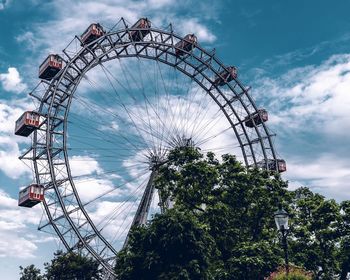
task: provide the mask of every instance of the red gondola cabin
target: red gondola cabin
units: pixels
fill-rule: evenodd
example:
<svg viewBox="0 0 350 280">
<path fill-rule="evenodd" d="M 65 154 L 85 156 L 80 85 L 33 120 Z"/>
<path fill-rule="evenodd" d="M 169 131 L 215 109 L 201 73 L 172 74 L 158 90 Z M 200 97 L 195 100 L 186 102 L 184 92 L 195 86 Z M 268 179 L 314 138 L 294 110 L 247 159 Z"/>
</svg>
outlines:
<svg viewBox="0 0 350 280">
<path fill-rule="evenodd" d="M 30 185 L 19 192 L 19 198 L 18 205 L 24 207 L 30 207 L 30 208 L 43 201 L 44 199 L 44 187 L 41 185 L 36 184 L 32 184 Z"/>
<path fill-rule="evenodd" d="M 190 51 L 194 48 L 197 43 L 197 37 L 193 34 L 188 34 L 180 41 L 175 44 L 175 52 L 176 56 L 181 56 L 185 54 L 185 52 L 189 52 Z"/>
<path fill-rule="evenodd" d="M 277 160 L 272 159 L 268 159 L 267 163 L 267 165 L 265 160 L 262 161 L 257 163 L 257 166 L 260 168 L 267 169 L 272 171 L 276 171 L 280 173 L 285 172 L 287 169 L 285 160 L 281 159 L 275 159 Z"/>
<path fill-rule="evenodd" d="M 226 83 L 230 82 L 231 81 L 235 78 L 237 77 L 237 68 L 234 66 L 229 66 L 228 68 L 219 73 L 219 74 L 216 78 L 214 82 L 215 85 L 218 86 L 222 86 Z"/>
<path fill-rule="evenodd" d="M 58 55 L 54 54 L 50 54 L 45 60 L 39 67 L 39 78 L 41 79 L 50 80 L 55 77 L 56 74 L 61 70 L 63 66 L 63 62 L 62 58 Z"/>
<path fill-rule="evenodd" d="M 246 117 L 245 120 L 245 124 L 246 126 L 251 128 L 254 127 L 254 123 L 256 125 L 259 125 L 263 123 L 264 122 L 268 121 L 268 114 L 266 110 L 264 109 L 258 109 L 257 112 L 251 115 Z"/>
<path fill-rule="evenodd" d="M 40 124 L 40 116 L 41 115 L 36 112 L 32 111 L 25 111 L 21 116 L 16 122 L 15 127 L 15 135 L 25 136 L 26 137 L 30 135 L 35 129 L 39 128 Z"/>
<path fill-rule="evenodd" d="M 131 28 L 136 28 L 141 29 L 143 30 L 136 30 L 130 31 L 130 35 L 132 40 L 135 41 L 141 41 L 143 37 L 144 37 L 151 32 L 150 31 L 149 28 L 151 28 L 151 22 L 146 18 L 142 18 L 138 20 Z"/>
<path fill-rule="evenodd" d="M 269 169 L 269 170 L 278 171 L 280 173 L 285 172 L 287 170 L 286 165 L 286 164 L 285 160 L 281 159 L 276 159 L 278 160 L 270 160 L 268 165 Z"/>
<path fill-rule="evenodd" d="M 102 27 L 99 23 L 92 23 L 85 31 L 80 37 L 83 44 L 88 44 L 105 34 L 105 32 Z"/>
<path fill-rule="evenodd" d="M 277 164 L 278 172 L 285 172 L 287 170 L 286 165 L 286 164 L 285 160 L 281 159 L 277 159 Z"/>
</svg>

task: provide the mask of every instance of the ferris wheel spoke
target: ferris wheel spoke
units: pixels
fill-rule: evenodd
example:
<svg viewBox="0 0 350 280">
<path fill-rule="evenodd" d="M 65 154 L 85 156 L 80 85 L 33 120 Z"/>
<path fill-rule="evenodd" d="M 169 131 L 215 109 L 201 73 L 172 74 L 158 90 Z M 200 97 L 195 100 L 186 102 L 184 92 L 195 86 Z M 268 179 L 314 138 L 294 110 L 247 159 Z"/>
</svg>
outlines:
<svg viewBox="0 0 350 280">
<path fill-rule="evenodd" d="M 201 91 L 201 87 L 197 84 L 196 83 L 196 87 L 193 87 L 194 83 L 194 79 L 191 79 L 191 83 L 188 86 L 186 95 L 188 98 L 186 103 L 185 118 L 184 117 L 182 121 L 183 121 L 188 124 L 187 129 L 188 131 L 191 124 L 195 125 L 196 118 L 191 122 L 185 121 L 192 118 L 193 116 L 197 116 L 199 119 L 199 112 L 201 112 L 202 108 L 202 101 L 206 99 L 206 95 L 205 93 Z M 193 105 L 197 105 L 196 106 L 194 113 L 192 109 Z M 194 131 L 191 131 L 191 135 L 193 135 Z M 200 96 L 198 98 L 198 94 L 199 92 Z M 197 99 L 199 99 L 199 103 L 198 104 Z"/>
<path fill-rule="evenodd" d="M 121 204 L 116 206 L 109 214 L 109 215 L 105 217 L 103 221 L 101 221 L 96 225 L 99 227 L 100 231 L 102 231 L 107 228 L 110 224 L 117 220 L 120 216 L 121 215 L 125 217 L 129 216 L 130 212 L 131 211 L 135 210 L 135 206 L 137 205 L 137 201 L 139 200 L 139 195 L 144 191 L 146 179 L 132 192 L 132 193 L 127 196 Z M 130 211 L 126 213 L 124 212 L 125 208 L 129 209 Z M 116 236 L 118 233 L 118 231 L 116 231 Z M 131 201 L 133 203 L 128 203 Z"/>
<path fill-rule="evenodd" d="M 136 112 L 131 111 L 133 110 L 128 110 L 128 107 L 125 105 L 123 105 L 125 111 L 126 110 L 129 115 L 136 116 L 139 122 L 144 125 L 144 128 L 141 126 L 138 127 L 142 132 L 152 136 L 153 137 L 160 141 L 163 139 L 163 134 L 159 134 L 159 132 L 158 131 L 154 132 L 154 130 L 151 125 L 146 122 L 142 116 L 146 113 L 148 119 L 150 119 L 150 114 L 148 110 L 148 106 L 150 106 L 155 114 L 155 118 L 151 119 L 162 122 L 162 120 L 161 116 L 159 116 L 157 112 L 148 98 L 145 94 L 143 89 L 141 89 L 141 95 L 143 95 L 146 109 L 144 111 L 140 111 L 140 105 L 139 103 L 135 104 Z M 107 69 L 106 70 L 112 78 L 113 79 L 120 83 L 116 77 Z M 128 77 L 133 77 L 132 73 L 131 73 L 126 70 L 125 71 L 124 72 L 129 74 Z M 122 66 L 125 70 L 125 68 L 120 61 L 121 68 Z M 136 122 L 133 122 L 134 126 L 136 126 Z M 166 127 L 164 123 L 162 123 L 163 127 Z M 131 79 L 135 80 L 135 77 Z M 142 75 L 141 73 L 140 76 Z"/>
<path fill-rule="evenodd" d="M 116 220 L 120 218 L 120 215 L 124 214 L 122 225 L 120 225 L 118 230 L 115 232 L 115 236 L 117 236 L 123 226 L 125 219 L 129 216 L 130 212 L 134 210 L 136 204 L 139 199 L 139 193 L 144 190 L 146 181 L 147 181 L 147 177 L 146 177 L 131 194 L 128 195 L 121 204 L 117 205 L 109 214 L 109 215 L 105 217 L 105 219 L 100 221 L 97 225 L 100 229 L 101 232 L 109 226 L 107 225 L 113 225 Z M 126 213 L 125 209 L 129 209 Z M 130 203 L 128 202 L 133 201 Z"/>
<path fill-rule="evenodd" d="M 223 121 L 222 116 L 218 115 L 219 110 L 215 115 L 204 123 L 199 123 L 198 126 L 197 131 L 200 131 L 195 135 L 197 135 L 199 143 L 205 142 L 205 137 L 210 138 L 211 136 L 212 135 L 206 136 L 210 133 L 209 132 L 214 130 L 215 132 L 215 127 Z M 222 132 L 217 133 L 217 136 L 226 131 L 233 128 L 230 125 L 229 127 L 222 130 Z"/>
<path fill-rule="evenodd" d="M 142 93 L 144 98 L 145 104 L 149 121 L 151 123 L 150 119 L 150 115 L 154 117 L 152 117 L 152 122 L 156 122 L 157 131 L 159 131 L 160 135 L 160 139 L 156 139 L 158 143 L 157 143 L 159 147 L 157 148 L 161 149 L 161 146 L 163 142 L 165 142 L 169 143 L 169 138 L 165 138 L 165 136 L 170 133 L 164 133 L 167 129 L 167 125 L 164 123 L 162 113 L 166 110 L 158 111 L 160 109 L 159 104 L 159 100 L 156 101 L 156 104 L 153 104 L 149 99 L 145 93 L 144 87 L 144 83 L 143 72 L 141 69 L 141 60 L 142 59 L 138 58 L 139 63 L 138 66 L 139 74 L 143 89 Z M 151 80 L 150 76 L 149 76 L 147 71 L 144 73 L 148 76 L 147 79 L 149 81 Z M 150 113 L 148 110 L 148 106 L 150 107 L 151 111 Z M 156 86 L 155 89 L 156 91 Z M 155 140 L 154 138 L 153 141 Z"/>
<path fill-rule="evenodd" d="M 185 117 L 180 120 L 186 127 L 184 130 L 190 132 L 189 137 L 193 137 L 194 133 L 194 131 L 189 129 L 191 125 L 195 125 L 196 118 L 193 119 L 193 121 L 188 121 L 194 116 L 197 114 L 193 114 L 193 106 L 197 107 L 197 111 L 199 109 L 198 105 L 195 101 L 195 97 L 197 97 L 197 93 L 201 91 L 199 87 L 197 87 L 193 94 L 193 89 L 194 81 L 192 78 L 191 81 L 188 85 L 186 92 L 186 99 L 183 99 L 183 104 L 181 104 L 181 107 L 185 107 L 187 109 L 182 109 L 182 113 L 183 111 L 185 113 Z M 200 106 L 202 101 L 205 97 L 204 95 L 200 97 L 200 101 L 201 99 L 199 106 Z"/>
<path fill-rule="evenodd" d="M 230 144 L 228 145 L 224 145 L 220 147 L 215 148 L 201 149 L 202 152 L 220 152 L 218 153 L 229 151 L 227 150 L 231 150 L 235 148 L 239 148 L 242 146 L 235 144 Z"/>
<path fill-rule="evenodd" d="M 112 141 L 114 141 L 114 137 L 110 136 L 112 135 L 107 136 L 105 131 L 103 131 L 97 128 L 92 129 L 88 130 L 85 127 L 85 131 L 86 131 L 91 134 L 102 137 L 103 138 L 112 138 Z M 135 144 L 134 142 L 136 142 L 140 142 L 142 139 L 137 138 L 136 137 L 133 143 L 129 138 L 125 133 L 119 132 L 118 135 L 119 135 L 128 143 L 135 148 L 138 149 L 138 148 Z M 80 123 L 77 125 L 83 129 L 84 125 L 83 125 Z M 143 140 L 141 143 L 146 146 L 146 144 Z M 87 104 L 87 102 L 82 102 L 85 104 Z M 92 107 L 87 106 L 91 109 Z M 96 109 L 97 113 L 99 110 Z"/>
<path fill-rule="evenodd" d="M 70 138 L 76 142 L 84 144 L 91 147 L 96 147 L 97 142 L 98 143 L 108 143 L 113 146 L 117 148 L 120 147 L 119 149 L 123 148 L 125 150 L 133 150 L 137 151 L 145 149 L 146 147 L 143 142 L 140 142 L 136 140 L 134 141 L 139 143 L 137 147 L 136 144 L 130 144 L 131 139 L 129 139 L 125 137 L 121 137 L 122 139 L 118 138 L 114 135 L 111 135 L 103 131 L 99 130 L 89 130 L 84 127 L 86 126 L 79 126 L 80 130 L 81 130 L 92 136 L 86 136 L 82 140 L 80 135 L 72 134 L 69 135 Z M 95 141 L 94 144 L 84 140 L 91 140 Z"/>
<path fill-rule="evenodd" d="M 105 196 L 119 189 L 127 184 L 139 179 L 136 177 L 132 179 L 125 182 L 124 183 L 117 186 L 112 189 L 105 192 L 94 198 L 89 201 L 86 202 L 82 205 L 85 207 L 100 199 Z M 81 209 L 80 206 L 78 206 L 74 208 L 69 210 L 67 213 L 56 217 L 55 218 L 52 222 L 56 222 L 66 217 L 66 215 L 70 215 L 80 210 Z M 71 227 L 67 227 L 67 232 L 66 232 L 62 235 L 64 235 L 69 231 L 73 229 Z M 50 224 L 49 223 L 44 225 L 40 228 L 43 228 Z M 85 224 L 87 223 L 85 220 Z"/>
<path fill-rule="evenodd" d="M 164 117 L 164 120 L 162 123 L 162 133 L 163 137 L 166 137 L 171 140 L 171 138 L 174 134 L 174 127 L 175 129 L 174 122 L 174 118 L 175 114 L 173 112 L 173 107 L 177 107 L 172 105 L 174 104 L 170 104 L 170 90 L 174 88 L 173 86 L 170 86 L 170 89 L 166 86 L 164 75 L 165 77 L 167 74 L 162 73 L 161 67 L 159 63 L 155 63 L 156 67 L 155 69 L 156 73 L 157 73 L 155 77 L 154 84 L 155 84 L 157 89 L 159 88 L 159 89 L 163 88 L 163 92 L 165 93 L 165 96 L 159 95 L 159 100 L 158 104 L 160 104 L 160 108 L 161 110 L 159 115 L 161 115 L 161 121 Z M 161 83 L 163 84 L 159 85 L 159 81 L 163 82 Z M 168 124 L 164 124 L 164 121 L 167 123 Z M 168 71 L 170 68 L 169 66 Z"/>
<path fill-rule="evenodd" d="M 108 178 L 108 175 L 114 175 L 112 174 L 121 175 L 126 175 L 130 173 L 128 170 L 121 171 L 123 170 L 120 169 L 116 169 L 118 170 L 107 170 L 101 171 L 96 174 L 86 173 L 88 174 L 77 175 L 73 175 L 72 178 L 74 179 L 78 179 L 80 183 L 81 182 L 84 182 L 100 178 Z M 142 168 L 140 174 L 141 175 L 147 170 L 145 167 L 146 164 L 144 163 L 138 163 L 140 164 L 136 164 L 128 166 L 128 168 L 134 168 L 138 167 Z"/>
<path fill-rule="evenodd" d="M 108 142 L 112 144 L 113 144 L 114 149 L 116 151 L 131 151 L 138 152 L 143 151 L 147 148 L 144 146 L 132 147 L 132 148 L 125 146 L 125 144 L 118 139 L 116 140 L 106 140 L 102 139 L 107 137 L 100 138 L 90 137 L 86 137 L 89 138 L 91 140 L 98 141 L 102 143 L 104 142 Z M 78 136 L 76 139 L 74 135 L 73 137 L 75 141 L 74 142 L 84 143 L 86 145 L 93 148 L 97 146 L 94 144 L 93 145 L 88 142 L 81 140 Z M 100 149 L 97 147 L 96 150 Z M 109 149 L 112 150 L 114 150 L 113 149 Z"/>
<path fill-rule="evenodd" d="M 138 68 L 141 85 L 141 92 L 144 99 L 144 110 L 145 108 L 147 118 L 148 126 L 150 130 L 155 130 L 152 128 L 151 117 L 151 113 L 149 110 L 149 105 L 151 110 L 154 112 L 155 112 L 153 107 L 146 95 L 145 93 L 145 89 L 142 72 L 140 70 L 140 65 L 138 62 Z M 151 139 L 150 139 L 153 144 L 152 145 L 152 153 L 155 153 L 156 149 L 156 141 L 153 134 L 151 134 Z M 157 128 L 156 131 L 158 131 Z M 161 135 L 160 136 L 161 138 Z"/>
<path fill-rule="evenodd" d="M 120 116 L 119 114 L 115 114 L 115 112 L 105 108 L 102 110 L 104 113 L 106 112 L 111 116 L 117 119 L 123 123 L 126 125 L 124 126 L 129 126 L 130 124 L 135 127 L 135 128 L 137 132 L 138 128 L 135 124 L 134 118 L 139 120 L 139 121 L 143 122 L 141 115 L 139 117 L 138 115 L 133 113 L 129 110 L 127 109 L 127 105 L 126 105 L 122 102 L 116 103 L 123 108 L 128 115 L 129 117 L 129 122 L 126 122 L 126 119 Z M 101 112 L 101 107 L 100 105 L 95 102 L 91 100 L 89 100 L 90 106 L 89 107 L 94 109 L 97 113 Z M 115 94 L 119 96 L 118 100 L 120 101 L 121 99 L 118 93 L 116 92 L 115 87 L 111 82 L 111 81 L 105 72 L 106 77 L 108 78 L 109 82 L 113 88 Z M 150 133 L 147 130 L 143 129 L 143 133 L 144 132 Z M 90 78 L 88 79 L 91 85 L 93 83 L 92 82 Z M 98 88 L 96 92 L 102 93 L 101 92 Z M 143 140 L 142 136 L 141 138 L 140 136 L 140 140 Z M 147 144 L 144 140 L 143 142 L 147 145 Z M 85 100 L 82 102 L 87 103 Z M 132 120 L 131 124 L 130 120 Z M 110 93 L 109 96 L 111 96 Z M 91 106 L 92 103 L 93 106 Z"/>
<path fill-rule="evenodd" d="M 100 109 L 103 108 L 101 105 L 96 103 L 91 100 L 87 101 L 86 99 L 81 99 L 77 102 L 79 102 L 86 105 L 88 108 L 99 114 L 102 112 L 106 115 L 107 112 L 108 116 L 112 117 L 122 122 L 123 124 L 128 125 L 131 123 L 127 122 L 126 122 L 125 118 L 122 117 L 109 109 L 104 108 L 103 110 Z"/>
<path fill-rule="evenodd" d="M 199 142 L 198 141 L 198 145 L 202 145 L 205 144 L 210 141 L 216 138 L 226 132 L 232 129 L 231 127 L 228 127 L 219 132 L 213 135 L 209 136 L 209 137 L 204 139 Z"/>
<path fill-rule="evenodd" d="M 110 194 L 115 191 L 120 190 L 120 188 L 125 186 L 128 184 L 132 183 L 132 182 L 140 180 L 145 173 L 146 173 L 144 169 L 143 171 L 138 174 L 138 176 L 134 176 L 134 177 L 128 180 L 125 180 L 125 182 L 119 185 L 118 186 L 106 191 L 92 199 L 84 203 L 84 206 L 90 205 L 95 202 L 105 197 L 105 196 Z"/>
<path fill-rule="evenodd" d="M 170 127 L 170 123 L 168 117 L 169 112 L 173 109 L 165 104 L 164 105 L 164 101 L 169 99 L 168 98 L 169 94 L 166 88 L 161 89 L 161 87 L 158 82 L 159 78 L 160 76 L 161 78 L 161 74 L 158 63 L 155 63 L 154 72 L 154 80 L 153 78 L 154 89 L 156 93 L 157 99 L 156 103 L 157 103 L 156 119 L 158 119 L 160 123 L 159 124 L 159 128 L 161 135 L 161 139 L 166 139 L 167 144 L 169 144 L 171 140 L 172 139 L 168 136 L 171 135 Z M 162 93 L 164 94 L 160 94 L 160 90 Z"/>
<path fill-rule="evenodd" d="M 134 95 L 129 90 L 130 86 L 128 87 L 124 86 L 109 70 L 102 65 L 103 66 L 101 66 L 108 80 L 119 100 L 122 107 L 128 115 L 129 117 L 133 116 L 132 117 L 133 124 L 137 130 L 136 122 L 137 124 L 136 119 L 140 124 L 140 122 L 147 126 L 147 121 L 144 120 L 143 115 L 139 108 L 137 101 Z M 129 95 L 134 101 L 135 106 L 134 107 L 137 111 L 136 113 L 129 109 L 127 105 L 123 102 L 121 97 L 116 89 L 115 85 L 113 85 L 112 80 L 108 77 L 107 73 L 108 73 L 110 77 L 120 85 L 123 87 L 123 88 Z M 121 72 L 125 75 L 125 79 L 128 80 L 127 76 L 131 76 L 136 85 L 137 83 L 135 79 L 131 73 L 126 70 Z M 153 131 L 151 126 L 148 124 L 149 125 L 148 130 Z M 120 66 L 123 67 L 121 61 L 119 61 Z M 130 75 L 126 76 L 126 71 Z M 142 132 L 146 132 L 148 131 L 144 131 Z"/>
<path fill-rule="evenodd" d="M 159 135 L 153 130 L 151 126 L 146 123 L 146 122 L 142 117 L 142 115 L 138 116 L 124 104 L 123 103 L 121 104 L 125 111 L 128 115 L 133 125 L 136 129 L 138 132 L 139 136 L 145 140 L 144 134 L 149 135 L 151 135 L 151 137 L 159 138 Z M 153 149 L 154 150 L 155 150 L 154 144 L 148 145 L 148 149 L 151 154 Z M 137 120 L 142 123 L 143 123 L 144 127 L 137 125 L 137 121 L 135 120 Z M 149 143 L 149 141 L 145 141 L 145 143 Z M 108 77 L 108 79 L 111 84 L 111 81 Z M 113 87 L 114 89 L 116 88 L 114 87 Z"/>
<path fill-rule="evenodd" d="M 202 98 L 197 106 L 196 111 L 194 114 L 194 118 L 193 123 L 192 132 L 194 135 L 203 134 L 203 130 L 207 129 L 209 124 L 214 121 L 216 117 L 222 117 L 221 113 L 223 112 L 219 109 L 217 109 L 215 113 L 210 115 L 209 113 L 212 109 L 211 103 L 209 103 L 209 97 L 204 94 L 203 93 L 203 98 Z"/>
<path fill-rule="evenodd" d="M 77 143 L 84 144 L 85 146 L 73 147 L 69 146 L 68 149 L 73 150 L 94 150 L 92 149 L 99 150 L 107 150 L 111 151 L 115 150 L 134 151 L 141 151 L 145 149 L 146 147 L 139 146 L 138 148 L 134 147 L 130 147 L 118 139 L 115 141 L 107 139 L 104 139 L 101 137 L 85 136 L 83 141 L 79 135 L 72 134 L 68 136 L 74 140 L 73 144 L 72 145 Z M 109 143 L 113 146 L 109 148 L 107 148 L 105 144 L 101 148 L 98 144 L 97 146 L 98 143 L 103 144 Z M 95 141 L 93 145 L 90 140 L 91 140 Z M 84 141 L 85 140 L 89 140 L 90 141 Z"/>
<path fill-rule="evenodd" d="M 153 81 L 154 93 L 154 99 L 156 103 L 156 109 L 158 113 L 159 111 L 159 115 L 162 115 L 162 118 L 166 121 L 164 108 L 161 103 L 163 95 L 160 94 L 159 90 L 158 75 L 158 71 L 157 64 L 155 63 L 153 63 L 153 79 L 151 76 L 149 80 L 152 81 Z M 161 134 L 163 138 L 164 132 L 164 126 L 159 126 L 159 130 L 161 127 Z M 147 72 L 146 72 L 146 73 L 150 74 Z M 160 116 L 159 119 L 161 119 Z"/>
<path fill-rule="evenodd" d="M 123 156 L 130 155 L 130 152 L 136 153 L 144 151 L 147 147 L 141 147 L 141 146 L 137 148 L 133 147 L 130 148 L 129 146 L 119 141 L 103 140 L 105 139 L 94 137 L 84 137 L 83 141 L 80 136 L 70 135 L 70 137 L 72 140 L 71 145 L 74 145 L 74 147 L 68 146 L 67 148 L 68 150 L 79 151 L 77 150 L 86 151 L 93 151 L 93 150 L 102 152 L 103 151 L 107 151 L 112 152 L 110 151 L 118 152 L 119 155 L 121 153 L 117 151 L 121 151 L 124 152 Z M 106 147 L 107 142 L 108 143 L 108 147 Z M 75 146 L 79 146 L 80 147 L 75 147 Z M 93 141 L 93 143 L 90 142 Z"/>
<path fill-rule="evenodd" d="M 157 64 L 157 68 L 159 72 L 160 81 L 162 82 L 162 88 L 164 89 L 165 93 L 165 97 L 166 103 L 165 108 L 167 108 L 166 112 L 165 110 L 166 115 L 165 118 L 168 122 L 169 120 L 169 127 L 171 137 L 178 136 L 181 134 L 178 127 L 175 125 L 174 116 L 175 116 L 173 108 L 173 107 L 177 108 L 171 104 L 170 99 L 170 92 L 165 82 L 165 78 L 164 75 L 161 70 L 161 67 L 158 61 L 155 63 Z"/>
</svg>

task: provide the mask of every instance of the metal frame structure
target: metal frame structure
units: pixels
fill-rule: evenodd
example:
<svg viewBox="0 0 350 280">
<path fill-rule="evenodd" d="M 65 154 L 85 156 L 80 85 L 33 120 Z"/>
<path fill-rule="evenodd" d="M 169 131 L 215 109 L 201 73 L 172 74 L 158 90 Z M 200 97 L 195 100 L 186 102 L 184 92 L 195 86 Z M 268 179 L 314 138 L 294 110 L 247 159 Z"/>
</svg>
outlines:
<svg viewBox="0 0 350 280">
<path fill-rule="evenodd" d="M 43 204 L 47 215 L 47 223 L 39 227 L 51 226 L 63 243 L 67 250 L 78 250 L 93 257 L 100 262 L 106 273 L 106 278 L 114 278 L 113 269 L 117 252 L 96 227 L 85 210 L 77 192 L 71 173 L 67 151 L 67 128 L 68 116 L 74 94 L 81 80 L 87 72 L 96 66 L 111 60 L 134 57 L 155 60 L 173 67 L 189 77 L 208 94 L 217 105 L 229 122 L 240 146 L 244 160 L 245 165 L 262 167 L 262 163 L 266 169 L 272 168 L 267 164 L 272 160 L 277 160 L 272 141 L 272 137 L 265 123 L 248 128 L 244 125 L 245 117 L 254 115 L 258 109 L 247 90 L 237 78 L 222 86 L 218 86 L 214 82 L 216 77 L 224 71 L 228 71 L 224 64 L 216 57 L 215 52 L 209 52 L 197 45 L 190 51 L 180 56 L 175 55 L 176 43 L 184 39 L 170 30 L 162 30 L 151 28 L 149 33 L 143 37 L 142 29 L 128 27 L 122 18 L 120 25 L 89 44 L 83 45 L 77 36 L 63 52 L 64 68 L 50 82 L 42 81 L 36 89 L 30 94 L 40 102 L 39 111 L 44 120 L 39 129 L 35 131 L 31 147 L 19 158 L 32 160 L 37 184 L 45 185 L 45 200 Z M 145 213 L 149 207 L 149 194 L 153 192 L 151 178 L 139 208 L 133 224 L 141 224 L 145 222 Z M 138 32 L 141 40 L 133 41 L 130 35 L 132 31 Z"/>
</svg>

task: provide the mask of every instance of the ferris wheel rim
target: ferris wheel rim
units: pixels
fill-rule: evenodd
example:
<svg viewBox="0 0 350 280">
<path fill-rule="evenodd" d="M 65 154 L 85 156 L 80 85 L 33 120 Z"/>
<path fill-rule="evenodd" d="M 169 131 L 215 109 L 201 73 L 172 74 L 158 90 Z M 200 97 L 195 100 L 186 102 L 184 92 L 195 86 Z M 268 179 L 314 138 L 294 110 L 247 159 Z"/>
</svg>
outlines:
<svg viewBox="0 0 350 280">
<path fill-rule="evenodd" d="M 112 36 L 116 34 L 127 34 L 133 29 L 126 28 L 113 32 L 107 33 L 96 41 L 84 46 L 76 56 L 70 60 L 67 60 L 64 68 L 58 78 L 52 80 L 49 88 L 44 95 L 43 100 L 47 99 L 48 95 L 53 91 L 51 87 L 55 88 L 52 95 L 47 116 L 47 122 L 50 123 L 50 118 L 55 118 L 57 115 L 58 105 L 55 109 L 55 96 L 62 81 L 73 62 L 80 58 L 85 52 L 93 52 L 91 46 L 100 41 L 107 40 Z M 65 129 L 63 138 L 64 142 L 63 153 L 68 172 L 69 180 L 73 190 L 74 194 L 79 202 L 79 196 L 76 190 L 70 171 L 68 155 L 66 146 L 67 137 L 66 133 L 67 123 L 66 117 L 69 112 L 70 105 L 75 92 L 83 76 L 94 67 L 98 65 L 117 58 L 118 57 L 111 58 L 107 60 L 103 60 L 102 57 L 96 57 L 96 61 L 91 59 L 89 66 L 84 71 L 79 73 L 79 80 L 74 86 L 72 93 L 68 96 L 69 100 L 69 105 L 65 110 L 65 114 L 64 125 Z M 174 38 L 179 41 L 182 37 L 171 32 L 164 31 L 157 29 L 150 28 L 151 32 L 169 36 L 171 36 L 171 44 L 166 44 L 158 42 L 151 42 L 159 47 L 160 46 L 167 47 L 169 51 L 175 48 Z M 52 153 L 48 151 L 47 153 L 51 176 L 53 178 L 51 187 L 55 189 L 59 202 L 64 213 L 65 209 L 64 203 L 61 198 L 61 195 L 58 189 L 60 185 L 55 180 L 54 168 L 51 157 Z M 215 54 L 211 54 L 197 45 L 196 49 L 202 51 L 200 52 L 210 57 L 210 59 L 214 60 L 220 65 L 221 69 L 225 69 L 227 67 L 217 59 Z M 251 104 L 256 111 L 257 107 L 246 90 L 236 78 L 235 83 L 242 89 L 242 93 L 246 96 Z M 246 165 L 248 165 L 244 150 L 242 145 L 244 144 L 236 130 L 236 126 L 230 121 L 231 126 L 235 133 L 236 137 L 240 144 Z M 274 160 L 276 158 L 271 138 L 266 125 L 262 122 L 262 126 L 266 134 Z M 79 240 L 83 242 L 84 247 L 93 255 L 98 259 L 99 258 L 87 244 L 84 244 L 84 237 L 80 235 L 79 229 L 74 231 L 78 236 Z M 143 46 L 149 44 L 149 42 L 139 41 L 134 41 L 131 40 L 122 47 L 126 48 L 131 45 L 135 46 L 139 45 Z M 52 143 L 52 132 L 48 124 L 46 135 L 46 144 L 48 148 Z M 196 57 L 194 53 L 190 53 L 188 56 L 196 59 L 202 63 L 201 66 L 212 68 L 211 63 L 210 65 L 200 57 Z M 219 93 L 231 108 L 232 112 L 238 116 L 226 97 L 219 87 L 214 86 L 215 90 Z M 162 63 L 166 63 L 160 59 L 160 56 L 156 58 L 144 57 L 139 52 L 134 55 L 127 55 L 125 58 L 132 57 L 139 57 L 149 59 L 153 59 Z M 168 64 L 194 80 L 199 86 L 200 81 L 189 75 L 176 66 Z M 65 241 L 64 237 L 59 230 L 55 228 L 55 230 L 67 248 L 71 249 L 69 245 Z M 38 173 L 37 160 L 34 160 L 34 165 L 37 182 L 41 182 Z M 227 84 L 228 88 L 237 96 L 239 101 L 243 104 L 243 102 L 240 98 L 231 84 Z M 34 153 L 37 146 L 37 132 L 35 132 L 33 140 Z M 211 97 L 221 109 L 220 103 L 215 96 L 209 93 Z M 48 216 L 52 215 L 45 201 L 44 204 L 45 210 Z M 112 269 L 110 265 L 101 260 L 103 266 L 108 270 Z M 243 120 L 240 124 L 248 140 L 249 138 L 245 130 Z M 41 113 L 45 105 L 44 102 L 41 102 L 39 110 Z M 255 165 L 257 162 L 255 158 L 253 147 L 251 149 Z M 211 69 L 214 74 L 219 74 L 219 69 Z M 260 131 L 255 127 L 260 140 L 261 138 Z M 51 218 L 51 225 L 55 226 L 54 219 Z M 117 252 L 110 245 L 110 250 L 115 253 Z M 108 52 L 110 53 L 116 50 L 112 48 L 107 51 Z M 69 215 L 65 213 L 64 214 L 69 222 Z M 186 64 L 186 59 L 181 59 L 181 62 Z M 53 115 L 51 115 L 51 110 L 55 111 Z M 206 89 L 202 84 L 202 89 L 206 90 Z M 72 224 L 71 224 L 72 228 L 77 228 Z M 264 145 L 263 140 L 259 141 Z M 230 117 L 226 114 L 227 119 Z M 107 55 L 106 51 L 103 55 Z M 174 55 L 170 51 L 169 54 Z M 82 211 L 85 207 L 81 207 Z M 110 244 L 106 240 L 106 244 Z M 264 159 L 267 159 L 266 154 Z M 88 217 L 87 212 L 85 217 Z M 92 220 L 90 225 L 93 225 Z M 263 147 L 263 153 L 265 150 Z M 102 234 L 100 238 L 103 238 Z"/>
</svg>

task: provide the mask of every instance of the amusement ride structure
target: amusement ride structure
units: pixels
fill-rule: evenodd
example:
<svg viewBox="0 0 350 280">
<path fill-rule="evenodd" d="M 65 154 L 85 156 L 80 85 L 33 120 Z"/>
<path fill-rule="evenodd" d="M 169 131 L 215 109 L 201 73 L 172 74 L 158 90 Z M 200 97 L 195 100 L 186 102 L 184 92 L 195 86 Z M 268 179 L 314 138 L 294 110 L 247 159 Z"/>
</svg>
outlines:
<svg viewBox="0 0 350 280">
<path fill-rule="evenodd" d="M 285 161 L 278 158 L 273 146 L 273 135 L 267 127 L 268 115 L 266 109 L 258 108 L 252 99 L 247 88 L 239 81 L 236 67 L 223 64 L 217 57 L 214 51 L 208 51 L 201 47 L 195 34 L 180 36 L 173 32 L 171 24 L 167 29 L 154 28 L 148 19 L 142 18 L 130 27 L 122 18 L 111 30 L 106 30 L 99 24 L 92 23 L 81 36 L 76 36 L 61 54 L 50 54 L 39 68 L 40 83 L 30 94 L 37 103 L 37 108 L 23 113 L 16 123 L 15 134 L 31 138 L 31 145 L 19 158 L 31 162 L 34 176 L 33 182 L 20 192 L 19 206 L 31 207 L 39 203 L 43 206 L 45 217 L 38 226 L 40 230 L 50 229 L 60 239 L 67 250 L 75 250 L 94 258 L 100 263 L 107 279 L 113 279 L 116 253 L 127 243 L 130 226 L 145 224 L 157 207 L 157 198 L 153 183 L 158 167 L 166 161 L 168 151 L 179 146 L 192 145 L 200 148 L 202 152 L 211 151 L 219 154 L 235 153 L 246 166 L 281 172 L 286 170 Z M 84 169 L 87 162 L 92 164 Z"/>
</svg>

